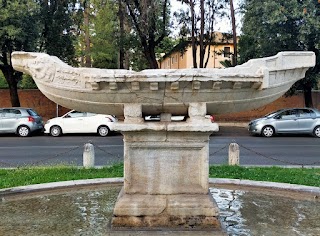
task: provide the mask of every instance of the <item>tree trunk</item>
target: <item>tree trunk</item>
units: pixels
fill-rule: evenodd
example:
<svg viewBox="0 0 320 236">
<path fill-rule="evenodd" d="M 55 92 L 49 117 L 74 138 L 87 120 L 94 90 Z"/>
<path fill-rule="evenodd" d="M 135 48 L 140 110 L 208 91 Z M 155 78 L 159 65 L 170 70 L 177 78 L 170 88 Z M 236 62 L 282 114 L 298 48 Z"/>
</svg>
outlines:
<svg viewBox="0 0 320 236">
<path fill-rule="evenodd" d="M 204 28 L 205 24 L 204 20 L 205 14 L 204 4 L 204 0 L 201 0 L 200 3 L 200 12 L 201 16 L 200 31 L 200 43 L 199 41 L 200 47 L 200 53 L 199 68 L 204 68 L 204 58 L 205 54 L 204 39 Z"/>
<path fill-rule="evenodd" d="M 124 65 L 125 55 L 123 42 L 124 32 L 124 11 L 123 7 L 122 2 L 121 0 L 118 0 L 118 4 L 119 12 L 118 10 L 119 24 L 120 33 L 119 52 L 119 69 L 123 69 L 125 68 Z"/>
<path fill-rule="evenodd" d="M 145 45 L 143 48 L 143 52 L 148 62 L 150 70 L 151 69 L 158 69 L 159 67 L 158 68 L 158 63 L 156 59 L 155 52 L 155 47 L 154 45 L 153 47 L 151 42 L 149 42 L 149 46 Z"/>
<path fill-rule="evenodd" d="M 154 50 L 154 46 L 153 48 L 150 48 L 150 57 L 151 59 L 150 64 L 152 67 L 152 69 L 159 69 L 159 66 L 157 61 L 156 54 Z"/>
<path fill-rule="evenodd" d="M 194 0 L 190 0 L 190 6 L 192 26 L 191 33 L 192 46 L 193 64 L 193 68 L 197 68 L 197 49 L 195 31 L 196 26 L 194 25 L 196 24 L 195 19 L 194 4 Z"/>
<path fill-rule="evenodd" d="M 155 51 L 155 47 L 162 41 L 166 34 L 165 30 L 166 20 L 166 14 L 167 0 L 164 1 L 163 6 L 162 19 L 163 17 L 163 27 L 162 32 L 156 40 L 155 28 L 156 30 L 156 22 L 155 20 L 157 16 L 155 9 L 150 3 L 149 1 L 138 1 L 136 0 L 132 2 L 135 4 L 131 5 L 129 0 L 125 0 L 128 11 L 140 39 L 141 45 L 143 48 L 143 52 L 149 65 L 149 68 L 154 69 L 158 69 L 158 64 L 156 58 Z M 139 22 L 147 22 L 147 24 L 142 24 Z"/>
<path fill-rule="evenodd" d="M 207 68 L 208 63 L 210 58 L 210 53 L 211 55 L 210 51 L 211 47 L 211 40 L 210 40 L 207 46 L 207 57 L 203 68 Z"/>
<path fill-rule="evenodd" d="M 15 107 L 20 107 L 20 102 L 18 94 L 17 85 L 17 83 L 12 83 L 14 84 L 9 84 L 10 97 L 12 106 Z"/>
<path fill-rule="evenodd" d="M 233 67 L 234 66 L 238 65 L 237 64 L 237 39 L 236 28 L 235 17 L 235 13 L 234 9 L 233 0 L 230 0 L 230 8 L 231 12 L 232 26 L 233 38 L 234 54 L 232 60 Z"/>
<path fill-rule="evenodd" d="M 207 47 L 207 57 L 205 63 L 204 68 L 208 68 L 207 67 L 210 57 L 210 51 L 212 42 L 214 37 L 215 37 L 214 34 L 214 21 L 215 20 L 211 19 L 210 25 L 209 29 L 210 29 L 208 33 L 209 33 L 209 38 L 207 42 L 206 43 L 205 47 Z M 212 17 L 213 19 L 213 12 L 215 12 L 214 5 L 214 4 L 213 2 L 210 9 L 212 12 Z M 215 65 L 214 66 L 215 68 Z"/>
<path fill-rule="evenodd" d="M 90 67 L 92 66 L 91 59 L 90 39 L 90 29 L 89 31 L 90 24 L 89 20 L 90 2 L 89 0 L 86 0 L 84 4 L 84 10 L 83 14 L 84 18 L 84 29 L 85 47 L 85 67 Z"/>
<path fill-rule="evenodd" d="M 19 79 L 20 81 L 22 77 L 22 73 L 18 72 L 15 73 L 15 72 L 11 65 L 1 66 L 1 71 L 2 71 L 5 78 L 9 86 L 10 96 L 11 101 L 11 105 L 14 107 L 20 107 L 20 102 L 18 94 L 17 86 Z"/>
<path fill-rule="evenodd" d="M 313 107 L 312 92 L 312 87 L 311 83 L 306 83 L 304 86 L 304 94 L 305 106 L 308 107 L 312 108 Z"/>
</svg>

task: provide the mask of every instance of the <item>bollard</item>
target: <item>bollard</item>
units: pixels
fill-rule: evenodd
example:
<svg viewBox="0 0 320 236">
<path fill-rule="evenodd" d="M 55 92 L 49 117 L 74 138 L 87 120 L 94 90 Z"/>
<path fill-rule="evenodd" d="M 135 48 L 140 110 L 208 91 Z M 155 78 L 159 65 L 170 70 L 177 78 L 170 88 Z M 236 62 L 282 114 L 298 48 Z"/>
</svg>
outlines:
<svg viewBox="0 0 320 236">
<path fill-rule="evenodd" d="M 94 145 L 90 143 L 86 143 L 84 146 L 83 159 L 83 166 L 86 168 L 90 168 L 94 167 L 95 158 Z"/>
<path fill-rule="evenodd" d="M 229 165 L 239 165 L 239 158 L 240 154 L 239 145 L 236 143 L 231 143 L 229 146 Z"/>
</svg>

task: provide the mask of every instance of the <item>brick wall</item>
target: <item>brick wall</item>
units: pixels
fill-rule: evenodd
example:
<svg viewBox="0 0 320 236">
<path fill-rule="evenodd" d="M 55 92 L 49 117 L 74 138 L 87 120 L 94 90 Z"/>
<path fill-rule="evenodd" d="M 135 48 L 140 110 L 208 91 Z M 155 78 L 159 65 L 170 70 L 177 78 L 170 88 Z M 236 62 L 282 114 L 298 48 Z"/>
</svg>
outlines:
<svg viewBox="0 0 320 236">
<path fill-rule="evenodd" d="M 304 107 L 304 101 L 303 94 L 299 92 L 299 94 L 288 98 L 282 97 L 266 106 L 256 109 L 249 111 L 228 114 L 226 115 L 215 115 L 216 121 L 248 121 L 255 118 L 260 117 L 272 111 L 277 110 L 282 108 L 297 107 Z M 21 106 L 26 107 L 30 107 L 34 109 L 46 120 L 56 116 L 57 109 L 57 105 L 53 102 L 45 97 L 39 90 L 35 89 L 29 89 L 31 90 L 24 89 L 26 90 L 18 90 Z M 0 89 L 0 107 L 11 107 L 9 89 Z M 320 110 L 320 91 L 316 92 L 313 92 L 313 100 L 314 106 Z M 59 116 L 64 114 L 71 109 L 69 109 L 59 106 L 58 107 L 58 112 Z"/>
<path fill-rule="evenodd" d="M 57 112 L 57 107 L 56 103 L 53 102 L 44 96 L 39 90 L 35 89 L 25 89 L 21 90 L 18 90 L 18 91 L 20 102 L 21 107 L 30 107 L 34 109 L 45 120 L 55 117 Z M 0 107 L 11 107 L 10 96 L 9 90 L 7 89 L 0 89 Z M 59 106 L 58 107 L 58 112 L 59 116 L 61 116 L 71 109 L 69 109 Z"/>
</svg>

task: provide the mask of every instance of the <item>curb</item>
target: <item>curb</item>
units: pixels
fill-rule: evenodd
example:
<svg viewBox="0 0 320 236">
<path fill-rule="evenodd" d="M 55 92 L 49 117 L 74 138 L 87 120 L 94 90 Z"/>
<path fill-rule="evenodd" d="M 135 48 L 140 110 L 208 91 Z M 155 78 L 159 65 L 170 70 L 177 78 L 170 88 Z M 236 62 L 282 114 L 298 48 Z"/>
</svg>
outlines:
<svg viewBox="0 0 320 236">
<path fill-rule="evenodd" d="M 91 185 L 108 184 L 123 184 L 124 178 L 100 178 L 98 179 L 78 180 L 57 182 L 31 185 L 15 187 L 3 189 L 0 190 L 0 196 L 3 197 L 6 195 L 22 193 L 26 193 L 38 191 L 58 189 L 59 188 L 65 188 L 70 187 Z M 209 178 L 209 184 L 234 185 L 238 186 L 255 187 L 260 187 L 269 189 L 284 190 L 288 190 L 300 192 L 316 194 L 315 198 L 316 197 L 320 196 L 320 187 L 316 187 L 301 185 L 282 183 L 270 182 L 233 179 L 213 178 Z"/>
<path fill-rule="evenodd" d="M 81 186 L 91 185 L 108 184 L 123 184 L 123 178 L 100 178 L 98 179 L 74 180 L 70 181 L 53 182 L 51 183 L 36 184 L 24 186 L 14 187 L 10 188 L 0 189 L 0 197 L 3 196 L 13 194 L 22 193 L 26 193 L 38 191 L 51 190 L 62 188 Z"/>
<path fill-rule="evenodd" d="M 245 180 L 237 179 L 233 179 L 213 178 L 209 178 L 209 184 L 231 185 L 240 186 L 253 187 L 257 187 L 269 189 L 282 190 L 287 190 L 300 192 L 316 194 L 320 196 L 320 187 L 316 187 L 301 185 L 282 183 L 273 182 L 259 181 Z"/>
<path fill-rule="evenodd" d="M 226 127 L 240 127 L 247 128 L 249 123 L 250 122 L 216 122 L 219 126 Z"/>
</svg>

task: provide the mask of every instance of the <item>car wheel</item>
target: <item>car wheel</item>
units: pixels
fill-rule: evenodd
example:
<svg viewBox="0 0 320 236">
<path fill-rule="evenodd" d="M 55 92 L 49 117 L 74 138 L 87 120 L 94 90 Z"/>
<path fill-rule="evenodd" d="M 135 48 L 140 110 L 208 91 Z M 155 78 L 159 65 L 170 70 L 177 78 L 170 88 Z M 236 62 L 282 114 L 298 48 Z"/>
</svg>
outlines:
<svg viewBox="0 0 320 236">
<path fill-rule="evenodd" d="M 320 126 L 316 126 L 314 129 L 313 133 L 315 137 L 316 137 L 320 138 Z"/>
<path fill-rule="evenodd" d="M 108 127 L 106 126 L 99 126 L 98 129 L 98 134 L 103 137 L 107 136 L 108 135 L 110 131 Z"/>
<path fill-rule="evenodd" d="M 264 128 L 263 126 L 262 133 L 261 131 L 262 136 L 267 137 L 272 137 L 275 133 L 274 128 L 271 126 L 265 126 Z"/>
<path fill-rule="evenodd" d="M 50 134 L 54 137 L 57 137 L 61 135 L 62 133 L 62 131 L 60 127 L 55 125 L 56 126 L 52 126 L 50 130 Z"/>
<path fill-rule="evenodd" d="M 19 126 L 17 130 L 17 134 L 21 137 L 26 137 L 30 135 L 30 131 L 29 127 L 22 125 L 24 126 Z"/>
</svg>

